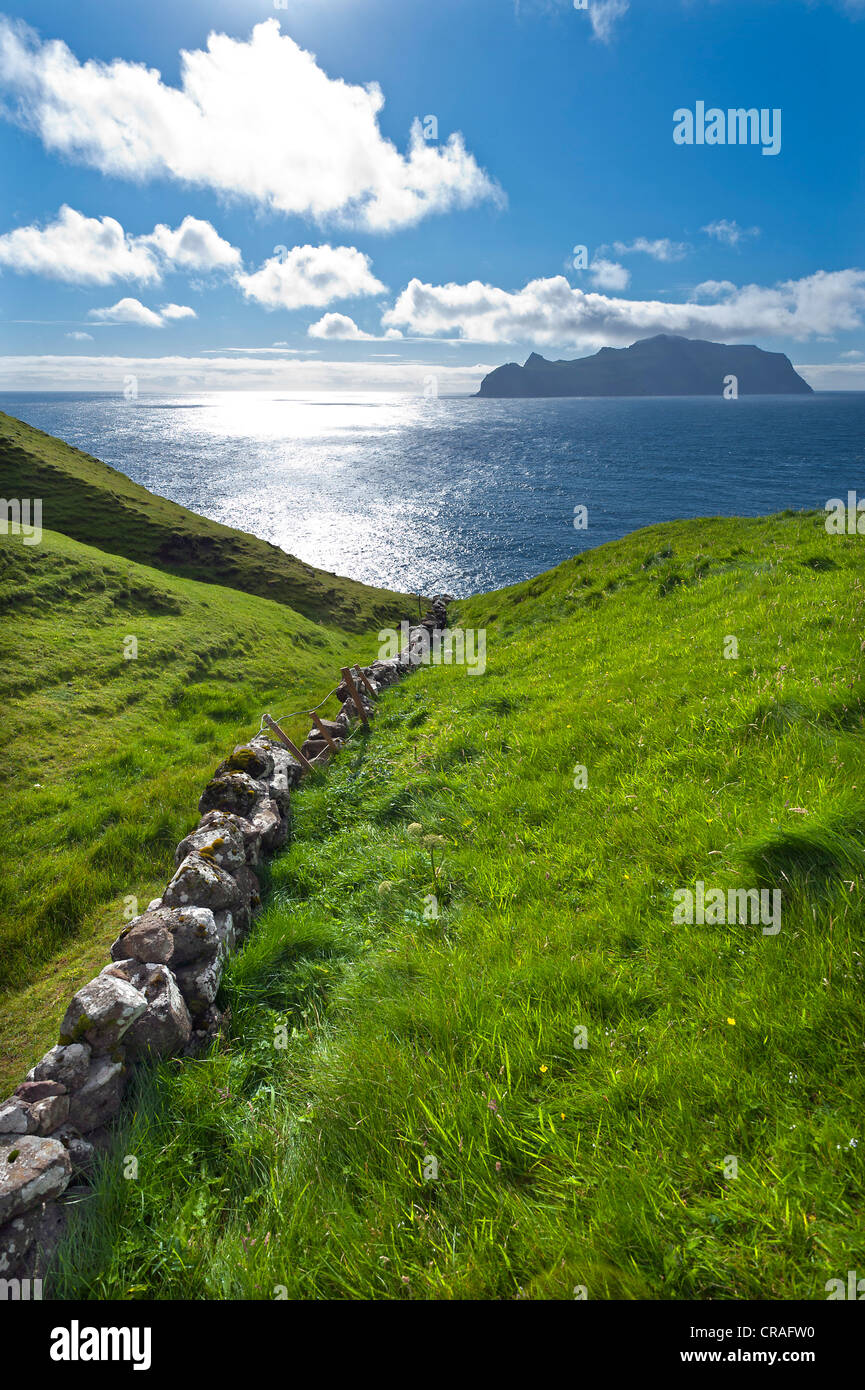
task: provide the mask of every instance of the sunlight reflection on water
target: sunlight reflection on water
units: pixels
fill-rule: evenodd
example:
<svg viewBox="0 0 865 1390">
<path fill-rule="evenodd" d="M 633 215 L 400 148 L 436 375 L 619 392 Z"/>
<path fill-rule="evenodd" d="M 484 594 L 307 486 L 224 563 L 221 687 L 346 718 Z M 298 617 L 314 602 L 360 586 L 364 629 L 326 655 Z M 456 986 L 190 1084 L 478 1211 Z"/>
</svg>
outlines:
<svg viewBox="0 0 865 1390">
<path fill-rule="evenodd" d="M 0 408 L 89 451 L 150 489 L 205 515 L 273 542 L 314 565 L 381 586 L 410 591 L 444 589 L 459 595 L 513 583 L 548 568 L 575 552 L 655 522 L 686 516 L 766 513 L 787 508 L 817 507 L 852 488 L 865 489 L 860 460 L 865 428 L 865 394 L 833 393 L 795 397 L 620 399 L 503 401 L 390 394 L 224 393 L 177 397 L 57 396 L 2 395 Z M 589 531 L 573 530 L 573 510 L 578 503 L 589 507 Z"/>
</svg>

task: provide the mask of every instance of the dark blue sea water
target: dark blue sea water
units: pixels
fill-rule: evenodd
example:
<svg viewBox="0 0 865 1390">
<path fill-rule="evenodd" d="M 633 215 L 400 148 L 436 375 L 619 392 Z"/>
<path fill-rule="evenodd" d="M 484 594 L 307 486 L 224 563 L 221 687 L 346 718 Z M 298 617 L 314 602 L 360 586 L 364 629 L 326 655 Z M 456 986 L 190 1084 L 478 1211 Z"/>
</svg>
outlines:
<svg viewBox="0 0 865 1390">
<path fill-rule="evenodd" d="M 183 397 L 149 397 L 129 402 L 115 395 L 0 395 L 0 408 L 91 453 L 149 488 L 215 520 L 252 532 L 320 567 L 374 584 L 409 591 L 447 590 L 459 596 L 512 583 L 547 569 L 579 550 L 663 520 L 704 515 L 759 515 L 790 508 L 818 508 L 852 488 L 865 495 L 865 393 L 822 393 L 807 397 L 603 399 L 508 401 L 387 395 L 328 396 L 228 393 Z M 574 507 L 588 507 L 588 531 L 574 530 Z M 50 498 L 45 498 L 43 524 L 50 528 Z"/>
</svg>

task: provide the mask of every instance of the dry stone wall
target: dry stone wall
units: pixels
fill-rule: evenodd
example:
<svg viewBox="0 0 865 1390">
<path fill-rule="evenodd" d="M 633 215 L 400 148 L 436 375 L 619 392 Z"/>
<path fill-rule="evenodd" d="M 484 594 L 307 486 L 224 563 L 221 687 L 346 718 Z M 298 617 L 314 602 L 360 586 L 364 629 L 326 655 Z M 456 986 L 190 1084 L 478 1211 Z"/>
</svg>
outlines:
<svg viewBox="0 0 865 1390">
<path fill-rule="evenodd" d="M 200 796 L 198 824 L 177 847 L 174 873 L 161 896 L 124 928 L 110 949 L 111 961 L 73 996 L 63 1018 L 57 1043 L 31 1070 L 12 1096 L 0 1103 L 0 1279 L 42 1278 L 63 1228 L 63 1195 L 72 1183 L 86 1182 L 98 1152 L 110 1143 L 110 1125 L 120 1111 L 132 1067 L 158 1057 L 196 1055 L 216 1037 L 222 1020 L 215 1002 L 227 958 L 246 937 L 261 903 L 257 867 L 286 843 L 291 792 L 307 770 L 275 737 L 261 732 L 222 762 Z M 319 720 L 299 752 L 312 767 L 325 765 L 344 744 L 360 718 L 373 715 L 373 698 L 420 662 L 429 630 L 446 624 L 446 599 L 437 596 L 420 626 L 410 629 L 407 647 L 398 657 L 358 669 L 367 681 L 353 680 L 363 716 L 345 679 L 336 689 L 342 705 L 334 721 Z"/>
</svg>

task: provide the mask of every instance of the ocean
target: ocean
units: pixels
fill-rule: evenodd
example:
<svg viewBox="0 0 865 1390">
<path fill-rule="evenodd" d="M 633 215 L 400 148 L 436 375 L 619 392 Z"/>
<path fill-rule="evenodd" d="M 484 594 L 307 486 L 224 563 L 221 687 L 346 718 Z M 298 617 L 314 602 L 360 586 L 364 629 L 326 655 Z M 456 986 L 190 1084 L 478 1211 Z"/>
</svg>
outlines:
<svg viewBox="0 0 865 1390">
<path fill-rule="evenodd" d="M 0 409 L 95 455 L 153 491 L 220 522 L 254 533 L 316 566 L 372 584 L 410 592 L 446 591 L 461 596 L 514 583 L 549 568 L 576 552 L 656 522 L 705 515 L 757 515 L 791 509 L 818 508 L 853 489 L 865 496 L 865 393 L 843 392 L 799 396 L 716 398 L 481 400 L 476 398 L 226 392 L 182 397 L 143 397 L 129 402 L 119 395 L 0 394 Z M 587 507 L 588 529 L 574 529 L 575 507 Z M 43 525 L 51 527 L 50 497 L 43 499 Z"/>
</svg>

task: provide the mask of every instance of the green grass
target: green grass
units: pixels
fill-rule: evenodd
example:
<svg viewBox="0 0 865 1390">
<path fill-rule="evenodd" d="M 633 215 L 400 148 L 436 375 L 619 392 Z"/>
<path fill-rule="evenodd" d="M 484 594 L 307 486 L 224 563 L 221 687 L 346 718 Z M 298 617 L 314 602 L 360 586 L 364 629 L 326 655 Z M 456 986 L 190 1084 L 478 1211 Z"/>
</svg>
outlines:
<svg viewBox="0 0 865 1390">
<path fill-rule="evenodd" d="M 283 603 L 311 619 L 359 632 L 401 621 L 406 615 L 406 598 L 386 590 L 373 588 L 312 567 L 274 545 L 243 532 L 209 520 L 147 490 L 113 468 L 58 439 L 0 412 L 0 495 L 5 498 L 43 499 L 43 526 L 110 553 L 191 579 L 233 588 Z M 271 502 L 263 495 L 260 503 L 265 511 Z"/>
<path fill-rule="evenodd" d="M 53 1296 L 103 1298 L 317 1298 L 570 1299 L 584 1285 L 590 1298 L 825 1299 L 824 1283 L 865 1262 L 862 1214 L 865 1003 L 861 895 L 865 863 L 862 651 L 864 557 L 858 538 L 826 537 L 819 515 L 783 516 L 764 520 L 707 520 L 660 526 L 587 553 L 526 584 L 459 605 L 463 624 L 488 627 L 488 672 L 480 678 L 456 667 L 422 670 L 384 697 L 374 731 L 294 797 L 294 841 L 273 864 L 267 908 L 223 985 L 231 1028 L 208 1057 L 140 1074 L 130 1116 L 89 1198 L 73 1215 Z M 782 928 L 673 926 L 673 892 L 700 879 L 713 886 L 778 886 L 783 892 Z M 121 1155 L 139 1158 L 138 1179 L 123 1180 Z M 442 911 L 437 921 L 423 915 L 433 885 Z M 573 788 L 575 765 L 588 768 L 587 790 Z M 739 659 L 723 659 L 727 636 L 737 636 Z M 430 850 L 409 826 L 445 840 Z M 588 1029 L 588 1048 L 573 1046 L 578 1026 Z"/>
<path fill-rule="evenodd" d="M 173 871 L 173 848 L 197 821 L 197 799 L 215 767 L 237 743 L 257 732 L 262 711 L 276 715 L 311 708 L 336 684 L 340 665 L 375 654 L 377 625 L 362 633 L 323 625 L 269 599 L 164 573 L 46 531 L 40 545 L 24 545 L 18 534 L 0 535 L 0 700 L 5 715 L 0 767 L 4 790 L 0 815 L 0 1095 L 56 1040 L 57 1025 L 71 993 L 103 965 L 132 897 L 142 906 L 161 890 Z M 287 723 L 301 742 L 310 725 L 305 715 Z M 137 659 L 125 659 L 129 635 L 138 641 Z"/>
</svg>

